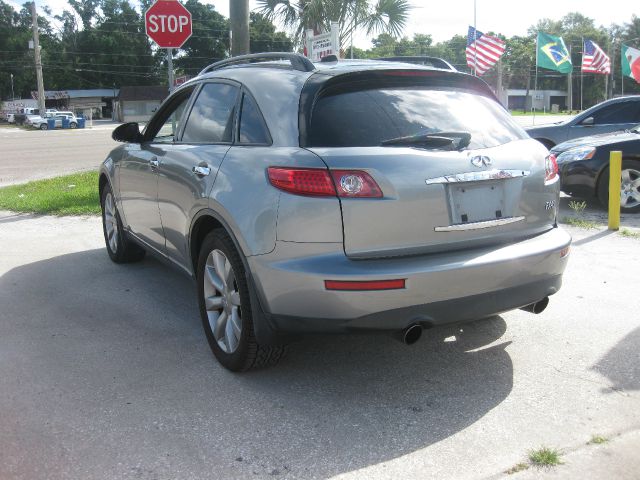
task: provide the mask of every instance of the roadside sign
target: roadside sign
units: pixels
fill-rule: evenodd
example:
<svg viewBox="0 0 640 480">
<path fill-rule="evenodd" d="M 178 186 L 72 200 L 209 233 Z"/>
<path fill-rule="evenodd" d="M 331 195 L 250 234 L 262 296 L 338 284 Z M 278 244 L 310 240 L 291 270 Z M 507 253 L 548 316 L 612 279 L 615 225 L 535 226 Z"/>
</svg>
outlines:
<svg viewBox="0 0 640 480">
<path fill-rule="evenodd" d="M 320 61 L 324 56 L 333 55 L 340 56 L 339 31 L 339 24 L 332 22 L 331 25 L 331 31 L 326 33 L 314 34 L 314 30 L 306 30 L 306 49 L 305 53 L 308 58 L 314 62 Z"/>
<path fill-rule="evenodd" d="M 190 13 L 178 0 L 157 0 L 145 13 L 145 29 L 148 36 L 161 48 L 179 48 L 189 39 L 192 34 L 192 18 Z"/>
</svg>

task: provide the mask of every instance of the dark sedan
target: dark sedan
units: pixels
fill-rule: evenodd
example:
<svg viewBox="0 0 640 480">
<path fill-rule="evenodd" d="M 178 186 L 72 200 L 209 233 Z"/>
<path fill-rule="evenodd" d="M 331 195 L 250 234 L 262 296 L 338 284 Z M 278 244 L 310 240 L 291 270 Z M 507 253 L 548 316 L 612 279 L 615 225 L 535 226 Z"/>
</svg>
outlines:
<svg viewBox="0 0 640 480">
<path fill-rule="evenodd" d="M 571 118 L 567 121 L 546 125 L 526 127 L 525 129 L 530 136 L 544 144 L 549 149 L 560 143 L 577 138 L 602 134 L 631 128 L 640 122 L 640 95 L 635 95 L 611 99 L 600 103 Z"/>
<path fill-rule="evenodd" d="M 609 159 L 611 151 L 622 151 L 622 158 L 621 210 L 626 213 L 640 212 L 640 124 L 630 129 L 612 133 L 586 137 L 561 143 L 550 150 L 554 154 L 559 167 L 561 182 L 561 190 L 568 194 L 584 198 L 596 196 L 602 204 L 606 207 L 608 203 Z"/>
</svg>

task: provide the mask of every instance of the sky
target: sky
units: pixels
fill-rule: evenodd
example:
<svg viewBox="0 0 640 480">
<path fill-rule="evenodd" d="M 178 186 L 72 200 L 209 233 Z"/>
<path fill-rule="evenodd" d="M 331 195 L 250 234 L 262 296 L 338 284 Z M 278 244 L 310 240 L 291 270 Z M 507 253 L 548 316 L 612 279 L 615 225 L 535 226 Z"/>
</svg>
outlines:
<svg viewBox="0 0 640 480">
<path fill-rule="evenodd" d="M 633 14 L 640 15 L 640 3 L 631 0 L 476 0 L 476 23 L 478 30 L 500 33 L 508 37 L 515 35 L 525 35 L 528 28 L 543 18 L 559 19 L 568 13 L 577 11 L 595 20 L 596 25 L 608 26 L 613 23 L 621 24 L 629 22 Z M 432 34 L 434 43 L 448 39 L 457 34 L 466 35 L 469 24 L 473 26 L 474 16 L 474 0 L 448 0 L 444 2 L 421 0 L 408 0 L 413 7 L 403 35 L 411 37 L 416 33 Z M 36 0 L 38 6 L 47 4 L 56 15 L 69 6 L 66 0 Z M 213 4 L 220 13 L 228 17 L 230 0 L 200 0 L 205 3 Z M 361 48 L 371 48 L 370 38 L 363 34 L 354 37 L 354 46 Z M 257 0 L 250 0 L 250 9 L 257 7 Z M 17 8 L 23 1 L 8 0 Z"/>
</svg>

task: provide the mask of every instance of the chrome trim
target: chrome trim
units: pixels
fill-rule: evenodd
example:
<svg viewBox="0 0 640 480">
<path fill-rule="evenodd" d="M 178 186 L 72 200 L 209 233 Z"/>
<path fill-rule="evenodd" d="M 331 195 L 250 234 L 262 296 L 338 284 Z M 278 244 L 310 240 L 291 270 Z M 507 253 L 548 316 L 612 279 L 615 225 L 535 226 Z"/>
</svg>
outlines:
<svg viewBox="0 0 640 480">
<path fill-rule="evenodd" d="M 522 221 L 526 218 L 523 216 L 519 216 L 517 217 L 509 217 L 492 220 L 459 224 L 436 227 L 433 229 L 437 232 L 466 231 L 471 230 L 475 230 L 488 228 L 505 225 Z"/>
<path fill-rule="evenodd" d="M 426 179 L 425 181 L 427 185 L 471 182 L 484 181 L 522 177 L 530 176 L 530 171 L 524 170 L 502 170 L 494 169 L 490 170 L 477 172 L 468 172 Z"/>
</svg>

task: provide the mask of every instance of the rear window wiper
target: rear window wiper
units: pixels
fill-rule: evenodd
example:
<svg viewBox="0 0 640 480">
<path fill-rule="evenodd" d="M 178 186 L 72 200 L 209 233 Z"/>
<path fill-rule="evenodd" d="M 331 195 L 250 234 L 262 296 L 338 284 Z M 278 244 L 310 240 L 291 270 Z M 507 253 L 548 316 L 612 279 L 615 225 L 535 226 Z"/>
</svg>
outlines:
<svg viewBox="0 0 640 480">
<path fill-rule="evenodd" d="M 453 148 L 462 149 L 469 145 L 471 138 L 471 134 L 467 132 L 437 132 L 433 133 L 405 136 L 388 139 L 381 142 L 381 146 L 407 145 L 422 146 L 434 148 L 441 148 L 453 146 L 455 140 L 458 139 L 457 145 Z"/>
</svg>

